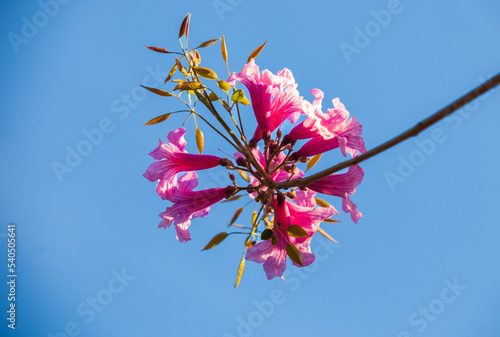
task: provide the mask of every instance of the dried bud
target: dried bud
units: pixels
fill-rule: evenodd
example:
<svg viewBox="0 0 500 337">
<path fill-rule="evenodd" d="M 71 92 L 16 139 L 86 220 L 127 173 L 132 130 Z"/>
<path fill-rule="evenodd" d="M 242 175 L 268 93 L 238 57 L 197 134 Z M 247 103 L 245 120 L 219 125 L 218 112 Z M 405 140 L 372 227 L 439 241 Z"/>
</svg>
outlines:
<svg viewBox="0 0 500 337">
<path fill-rule="evenodd" d="M 289 191 L 285 193 L 285 196 L 291 199 L 295 199 L 296 197 L 296 193 L 293 191 Z"/>
<path fill-rule="evenodd" d="M 283 170 L 287 172 L 287 173 L 291 173 L 293 168 L 292 165 L 285 165 L 283 168 Z"/>
<path fill-rule="evenodd" d="M 276 151 L 277 145 L 277 144 L 272 141 L 273 142 L 269 145 L 269 149 L 270 153 L 274 153 Z"/>
<path fill-rule="evenodd" d="M 309 160 L 309 158 L 305 157 L 303 157 L 298 160 L 302 163 L 307 163 Z"/>
<path fill-rule="evenodd" d="M 279 140 L 280 138 L 281 140 L 282 134 L 282 132 L 279 128 L 276 133 Z"/>
<path fill-rule="evenodd" d="M 236 161 L 236 163 L 237 165 L 242 167 L 246 167 L 246 160 L 242 157 L 238 157 Z"/>
<path fill-rule="evenodd" d="M 232 184 L 237 184 L 235 182 L 235 178 L 233 174 L 231 173 L 229 173 L 229 176 L 230 180 L 234 183 Z"/>
<path fill-rule="evenodd" d="M 248 144 L 251 149 L 253 149 L 257 147 L 257 143 L 258 143 L 257 139 L 253 138 L 249 141 L 249 143 Z"/>
<path fill-rule="evenodd" d="M 220 165 L 223 166 L 234 166 L 232 162 L 228 159 L 226 158 L 221 158 L 219 162 Z"/>
</svg>

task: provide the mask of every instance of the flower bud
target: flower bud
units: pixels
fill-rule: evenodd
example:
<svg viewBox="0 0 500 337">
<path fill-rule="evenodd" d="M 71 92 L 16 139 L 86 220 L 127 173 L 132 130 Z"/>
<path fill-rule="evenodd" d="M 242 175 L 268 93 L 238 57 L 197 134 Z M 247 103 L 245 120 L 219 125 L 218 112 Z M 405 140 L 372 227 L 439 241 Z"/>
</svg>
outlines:
<svg viewBox="0 0 500 337">
<path fill-rule="evenodd" d="M 237 184 L 235 182 L 235 178 L 233 174 L 231 173 L 229 173 L 229 176 L 230 180 L 234 183 L 232 184 Z"/>
<path fill-rule="evenodd" d="M 258 143 L 257 139 L 253 138 L 249 141 L 249 143 L 248 144 L 251 149 L 253 149 L 257 147 L 257 143 Z"/>
<path fill-rule="evenodd" d="M 242 157 L 238 157 L 236 161 L 236 163 L 237 165 L 242 167 L 246 167 L 246 160 Z"/>
<path fill-rule="evenodd" d="M 309 160 L 309 158 L 305 157 L 303 157 L 298 160 L 302 163 L 307 163 Z"/>
<path fill-rule="evenodd" d="M 292 161 L 296 161 L 300 159 L 300 155 L 296 152 L 292 153 L 289 157 L 289 160 Z"/>
<path fill-rule="evenodd" d="M 284 146 L 292 142 L 292 140 L 288 134 L 286 135 L 285 135 L 281 143 L 281 146 Z"/>
<path fill-rule="evenodd" d="M 237 190 L 235 186 L 227 186 L 225 192 L 226 196 L 224 197 L 227 199 L 231 197 L 235 194 L 236 190 Z"/>
<path fill-rule="evenodd" d="M 280 138 L 281 140 L 282 134 L 282 132 L 279 128 L 276 133 L 279 140 Z"/>
<path fill-rule="evenodd" d="M 296 193 L 293 191 L 289 191 L 285 193 L 285 196 L 291 199 L 295 199 L 296 197 Z"/>
<path fill-rule="evenodd" d="M 221 158 L 219 162 L 220 165 L 223 166 L 234 166 L 234 165 L 229 159 L 225 158 Z"/>
</svg>

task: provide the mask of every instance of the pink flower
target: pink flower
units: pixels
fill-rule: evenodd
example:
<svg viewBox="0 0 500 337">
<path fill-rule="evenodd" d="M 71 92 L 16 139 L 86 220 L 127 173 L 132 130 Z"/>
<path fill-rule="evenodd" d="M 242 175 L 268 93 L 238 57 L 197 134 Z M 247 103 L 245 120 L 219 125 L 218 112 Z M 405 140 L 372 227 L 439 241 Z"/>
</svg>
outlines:
<svg viewBox="0 0 500 337">
<path fill-rule="evenodd" d="M 317 192 L 339 197 L 343 198 L 342 207 L 345 213 L 351 213 L 351 218 L 356 224 L 362 215 L 357 209 L 356 205 L 349 199 L 349 194 L 353 195 L 356 191 L 356 187 L 360 184 L 364 176 L 364 171 L 357 165 L 350 166 L 347 173 L 339 174 L 335 174 L 328 176 L 310 184 L 309 184 L 308 188 Z"/>
<path fill-rule="evenodd" d="M 167 137 L 169 141 L 169 146 L 160 140 L 159 146 L 149 154 L 157 160 L 149 166 L 143 176 L 147 179 L 153 182 L 159 180 L 156 189 L 157 193 L 165 200 L 170 200 L 177 183 L 177 174 L 183 172 L 201 170 L 212 168 L 220 165 L 221 158 L 216 156 L 206 155 L 189 154 L 184 150 L 186 143 L 184 136 L 186 129 L 180 128 L 170 132 Z"/>
<path fill-rule="evenodd" d="M 170 199 L 174 204 L 166 209 L 167 210 L 159 215 L 163 219 L 158 227 L 168 228 L 174 222 L 177 233 L 177 239 L 183 243 L 191 240 L 189 231 L 188 229 L 191 223 L 191 218 L 201 217 L 205 217 L 210 210 L 210 206 L 222 200 L 227 194 L 232 187 L 216 188 L 198 191 L 192 191 L 198 184 L 196 172 L 188 172 L 179 178 L 178 188 L 175 188 Z"/>
<path fill-rule="evenodd" d="M 310 210 L 312 208 L 296 205 L 288 201 L 278 202 L 275 198 L 276 205 L 275 212 L 276 220 L 276 224 L 273 229 L 274 235 L 278 240 L 274 246 L 271 239 L 259 242 L 258 244 L 248 249 L 245 259 L 263 264 L 264 270 L 268 279 L 282 276 L 286 268 L 286 247 L 288 243 L 292 244 L 301 252 L 303 265 L 302 266 L 292 261 L 293 264 L 299 267 L 306 266 L 314 262 L 315 258 L 310 249 L 310 241 L 319 226 L 320 222 L 338 213 L 333 207 L 327 208 L 317 208 Z M 309 237 L 297 238 L 288 235 L 287 228 L 293 224 L 301 226 L 307 233 Z M 303 195 L 302 199 L 307 199 Z"/>
<path fill-rule="evenodd" d="M 324 96 L 323 92 L 317 88 L 311 91 L 314 95 L 315 99 L 311 105 L 309 102 L 304 103 L 304 109 L 308 117 L 300 124 L 294 127 L 287 136 L 291 139 L 295 140 L 313 138 L 300 149 L 296 152 L 302 157 L 309 157 L 315 155 L 340 147 L 342 153 L 345 157 L 349 152 L 353 157 L 359 152 L 366 152 L 363 140 L 361 136 L 362 131 L 362 127 L 360 123 L 356 121 L 355 117 L 349 120 L 349 113 L 345 108 L 338 98 L 333 100 L 334 109 L 327 109 L 328 113 L 324 114 L 321 110 L 321 103 Z"/>
<path fill-rule="evenodd" d="M 302 104 L 303 98 L 299 96 L 292 73 L 286 68 L 274 75 L 270 71 L 266 70 L 259 74 L 259 68 L 253 60 L 246 64 L 241 72 L 237 74 L 233 72 L 229 77 L 228 82 L 231 86 L 235 85 L 236 81 L 239 81 L 245 85 L 249 91 L 253 109 L 258 125 L 253 136 L 258 140 L 262 139 L 264 133 L 272 132 L 287 118 L 294 124 L 297 120 L 302 112 Z"/>
</svg>

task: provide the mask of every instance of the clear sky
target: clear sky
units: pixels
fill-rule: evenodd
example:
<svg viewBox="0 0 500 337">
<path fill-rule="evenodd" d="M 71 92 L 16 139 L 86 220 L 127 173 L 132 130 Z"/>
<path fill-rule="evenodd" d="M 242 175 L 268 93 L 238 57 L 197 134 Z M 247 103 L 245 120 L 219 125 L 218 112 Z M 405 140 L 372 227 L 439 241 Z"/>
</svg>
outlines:
<svg viewBox="0 0 500 337">
<path fill-rule="evenodd" d="M 251 51 L 268 39 L 268 44 L 257 60 L 259 67 L 275 72 L 286 67 L 292 71 L 302 96 L 312 101 L 311 88 L 325 91 L 324 107 L 331 107 L 331 99 L 338 97 L 363 126 L 368 150 L 411 126 L 500 71 L 500 3 L 494 0 L 310 1 L 215 0 L 201 1 L 32 1 L 2 2 L 0 26 L 1 91 L 0 174 L 0 335 L 5 336 L 340 336 L 406 337 L 411 336 L 500 336 L 499 222 L 496 213 L 500 183 L 496 150 L 499 143 L 500 97 L 499 89 L 408 141 L 361 164 L 366 174 L 353 199 L 364 216 L 356 225 L 345 214 L 338 217 L 343 222 L 321 226 L 340 242 L 334 247 L 318 236 L 311 243 L 319 261 L 304 270 L 289 266 L 285 281 L 278 278 L 268 281 L 260 265 L 249 261 L 239 288 L 232 290 L 242 249 L 243 237 L 233 236 L 211 251 L 199 252 L 215 233 L 224 231 L 234 211 L 247 201 L 214 206 L 208 217 L 192 221 L 192 240 L 184 245 L 175 240 L 175 229 L 158 229 L 159 214 L 169 205 L 155 194 L 154 185 L 141 176 L 153 160 L 147 155 L 170 130 L 180 127 L 182 115 L 156 126 L 141 127 L 150 118 L 179 108 L 178 103 L 137 89 L 139 84 L 159 87 L 172 64 L 171 56 L 150 52 L 144 44 L 176 49 L 178 26 L 188 11 L 192 13 L 190 40 L 192 45 L 226 34 L 230 69 L 239 72 Z M 16 223 L 16 331 L 8 329 L 7 224 Z M 200 189 L 226 185 L 225 170 L 216 169 L 200 174 Z M 202 51 L 203 65 L 225 73 L 218 45 Z M 217 149 L 233 152 L 205 126 L 206 154 L 220 155 Z M 336 164 L 343 157 L 333 154 L 323 157 L 314 171 Z M 196 152 L 192 119 L 187 124 L 188 152 Z M 71 172 L 55 173 L 54 162 L 71 166 Z M 243 117 L 249 129 L 256 123 L 249 108 Z M 86 154 L 79 159 L 69 154 L 78 148 Z M 242 214 L 241 221 L 250 221 L 251 207 Z M 326 197 L 338 210 L 340 201 Z M 95 143 L 84 142 L 93 133 Z"/>
</svg>

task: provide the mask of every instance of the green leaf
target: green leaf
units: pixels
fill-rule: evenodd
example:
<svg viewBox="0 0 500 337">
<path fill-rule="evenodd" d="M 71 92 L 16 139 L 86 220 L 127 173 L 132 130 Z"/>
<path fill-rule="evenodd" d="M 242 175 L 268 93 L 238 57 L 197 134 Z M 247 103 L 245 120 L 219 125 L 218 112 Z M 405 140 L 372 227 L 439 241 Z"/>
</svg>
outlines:
<svg viewBox="0 0 500 337">
<path fill-rule="evenodd" d="M 222 242 L 229 234 L 225 232 L 221 232 L 212 238 L 210 241 L 202 250 L 207 250 L 212 248 L 216 246 Z"/>
<path fill-rule="evenodd" d="M 254 50 L 250 55 L 247 60 L 247 64 L 252 58 L 254 59 L 258 56 L 267 43 L 267 40 L 266 42 Z"/>
<path fill-rule="evenodd" d="M 198 48 L 202 48 L 207 47 L 214 44 L 215 43 L 220 40 L 220 38 L 218 39 L 212 39 L 204 42 L 199 45 L 196 49 Z"/>
<path fill-rule="evenodd" d="M 301 226 L 292 224 L 294 225 L 290 225 L 287 229 L 288 235 L 289 235 L 296 238 L 300 238 L 307 237 L 309 236 L 305 230 Z"/>
<path fill-rule="evenodd" d="M 174 96 L 174 95 L 166 91 L 154 88 L 147 87 L 142 85 L 139 85 L 142 87 L 158 95 L 166 97 Z"/>
<path fill-rule="evenodd" d="M 212 91 L 209 95 L 209 97 L 208 97 L 210 101 L 216 101 L 220 98 L 213 92 Z"/>
<path fill-rule="evenodd" d="M 273 230 L 269 229 L 265 229 L 261 234 L 261 239 L 263 240 L 267 240 L 271 239 L 274 235 L 274 234 Z"/>
<path fill-rule="evenodd" d="M 286 247 L 286 252 L 292 261 L 302 266 L 303 268 L 303 261 L 301 252 L 297 249 L 297 247 L 292 244 L 288 243 Z"/>
<path fill-rule="evenodd" d="M 310 160 L 307 165 L 307 170 L 308 170 L 315 166 L 317 162 L 318 162 L 322 155 L 323 154 L 319 154 L 314 156 L 310 159 Z"/>
<path fill-rule="evenodd" d="M 237 90 L 232 94 L 231 99 L 233 102 L 238 103 L 242 102 L 242 101 L 245 97 L 244 91 L 240 89 L 238 90 Z"/>
<path fill-rule="evenodd" d="M 245 256 L 243 256 L 240 262 L 239 266 L 236 280 L 234 288 L 235 289 L 239 284 L 243 274 L 245 266 Z"/>
<path fill-rule="evenodd" d="M 216 72 L 208 68 L 204 67 L 193 67 L 194 71 L 200 76 L 207 79 L 216 79 L 218 78 Z"/>
<path fill-rule="evenodd" d="M 169 119 L 172 113 L 168 113 L 154 118 L 147 122 L 144 126 L 149 125 L 151 125 L 159 123 L 165 121 Z"/>
</svg>

